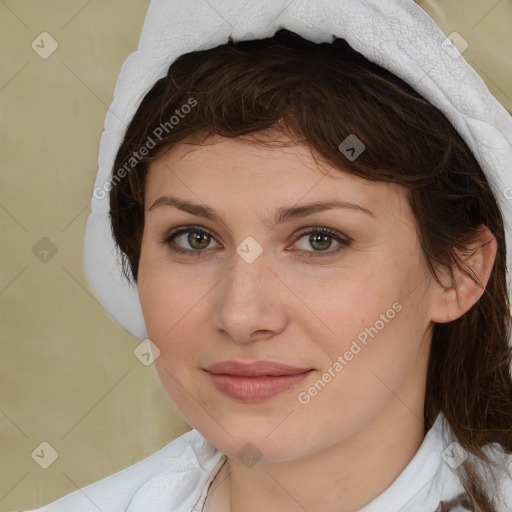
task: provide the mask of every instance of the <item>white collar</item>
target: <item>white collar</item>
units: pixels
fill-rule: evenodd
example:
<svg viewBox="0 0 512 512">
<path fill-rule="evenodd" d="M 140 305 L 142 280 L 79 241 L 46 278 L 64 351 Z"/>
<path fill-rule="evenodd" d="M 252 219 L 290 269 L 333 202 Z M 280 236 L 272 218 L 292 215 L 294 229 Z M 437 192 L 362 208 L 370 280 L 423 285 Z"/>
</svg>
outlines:
<svg viewBox="0 0 512 512">
<path fill-rule="evenodd" d="M 169 458 L 169 465 L 162 471 L 147 481 L 134 495 L 126 512 L 160 512 L 169 511 L 178 512 L 201 511 L 205 503 L 209 486 L 226 460 L 226 456 L 209 443 L 198 431 L 192 430 L 166 447 L 162 455 Z M 384 492 L 363 508 L 360 512 L 383 512 L 393 506 L 393 510 L 417 512 L 418 503 L 432 505 L 432 512 L 438 505 L 440 500 L 449 499 L 462 489 L 457 477 L 442 457 L 442 453 L 455 439 L 443 415 L 439 414 L 433 426 L 427 433 L 420 447 L 412 459 L 393 483 Z"/>
</svg>

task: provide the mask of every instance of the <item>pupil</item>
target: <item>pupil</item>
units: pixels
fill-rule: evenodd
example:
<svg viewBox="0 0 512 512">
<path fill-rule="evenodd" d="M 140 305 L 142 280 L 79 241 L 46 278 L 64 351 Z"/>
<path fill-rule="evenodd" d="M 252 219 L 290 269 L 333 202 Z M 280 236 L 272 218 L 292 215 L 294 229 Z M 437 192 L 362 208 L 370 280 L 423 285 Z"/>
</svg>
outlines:
<svg viewBox="0 0 512 512">
<path fill-rule="evenodd" d="M 189 233 L 188 239 L 191 246 L 201 249 L 208 246 L 207 234 L 199 231 L 195 231 L 197 232 L 193 232 Z M 204 247 L 202 246 L 201 245 L 201 239 L 204 243 L 206 240 L 206 244 L 203 243 Z M 197 247 L 193 244 L 198 243 L 201 247 Z"/>
<path fill-rule="evenodd" d="M 320 249 L 325 249 L 329 248 L 330 244 L 330 237 L 324 234 L 318 234 L 316 235 L 312 235 L 312 245 L 316 243 L 318 243 L 321 245 Z M 324 242 L 322 243 L 322 238 Z"/>
</svg>

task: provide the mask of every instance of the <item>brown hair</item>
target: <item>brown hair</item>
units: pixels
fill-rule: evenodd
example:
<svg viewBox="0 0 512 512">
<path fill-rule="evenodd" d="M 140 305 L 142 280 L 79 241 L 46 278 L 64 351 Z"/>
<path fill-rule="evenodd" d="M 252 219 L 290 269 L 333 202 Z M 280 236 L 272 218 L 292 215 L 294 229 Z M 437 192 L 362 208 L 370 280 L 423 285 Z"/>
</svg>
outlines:
<svg viewBox="0 0 512 512">
<path fill-rule="evenodd" d="M 184 54 L 174 61 L 165 77 L 159 80 L 145 96 L 128 128 L 115 160 L 113 172 L 116 179 L 110 191 L 110 212 L 113 235 L 119 249 L 125 276 L 136 281 L 144 222 L 144 185 L 149 163 L 176 143 L 216 134 L 232 138 L 279 126 L 298 142 L 305 144 L 332 165 L 369 180 L 397 183 L 407 189 L 423 252 L 435 279 L 439 282 L 433 266 L 442 264 L 451 270 L 456 265 L 464 272 L 456 251 L 467 252 L 471 244 L 484 242 L 478 238 L 478 225 L 486 225 L 496 238 L 498 246 L 495 262 L 484 294 L 470 310 L 450 323 L 434 324 L 424 411 L 425 433 L 429 430 L 440 411 L 446 417 L 461 446 L 477 458 L 469 457 L 457 470 L 477 512 L 493 510 L 493 490 L 486 487 L 488 479 L 479 473 L 476 462 L 493 465 L 481 447 L 496 441 L 508 453 L 512 453 L 512 381 L 509 373 L 512 351 L 508 344 L 510 328 L 510 307 L 506 284 L 506 248 L 502 214 L 486 178 L 468 146 L 443 114 L 407 84 L 387 70 L 369 61 L 340 38 L 330 43 L 314 44 L 286 30 L 280 30 L 270 39 L 225 44 L 211 49 Z M 352 162 L 338 149 L 339 143 L 354 133 L 367 148 Z M 142 147 L 150 148 L 143 157 L 139 152 Z"/>
</svg>

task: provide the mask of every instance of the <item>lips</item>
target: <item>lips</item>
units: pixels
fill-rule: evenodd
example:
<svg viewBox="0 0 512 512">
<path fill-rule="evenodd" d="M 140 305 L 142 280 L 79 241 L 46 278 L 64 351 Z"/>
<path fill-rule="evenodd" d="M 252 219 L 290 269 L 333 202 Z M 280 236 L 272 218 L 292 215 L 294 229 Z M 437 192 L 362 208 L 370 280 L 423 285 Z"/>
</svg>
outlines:
<svg viewBox="0 0 512 512">
<path fill-rule="evenodd" d="M 265 400 L 297 386 L 301 382 L 314 370 L 307 367 L 295 367 L 269 361 L 259 361 L 252 363 L 240 363 L 236 361 L 223 361 L 210 366 L 206 369 L 217 389 L 225 395 L 238 400 L 248 401 Z"/>
</svg>

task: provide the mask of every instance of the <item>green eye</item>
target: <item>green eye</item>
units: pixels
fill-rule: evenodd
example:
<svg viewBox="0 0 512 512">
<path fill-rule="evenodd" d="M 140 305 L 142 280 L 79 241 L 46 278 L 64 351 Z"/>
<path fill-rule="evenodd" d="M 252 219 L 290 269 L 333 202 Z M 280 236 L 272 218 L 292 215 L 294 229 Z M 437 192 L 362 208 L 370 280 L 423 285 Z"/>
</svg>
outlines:
<svg viewBox="0 0 512 512">
<path fill-rule="evenodd" d="M 325 256 L 337 253 L 345 249 L 351 244 L 351 240 L 347 238 L 343 238 L 339 233 L 328 228 L 314 228 L 302 233 L 296 240 L 296 242 L 303 239 L 308 235 L 310 237 L 305 240 L 315 251 L 310 251 L 304 248 L 298 250 L 311 254 L 307 254 L 308 257 L 313 256 Z M 338 245 L 335 249 L 327 251 L 331 248 L 332 240 L 338 241 Z"/>
<path fill-rule="evenodd" d="M 199 256 L 201 252 L 207 249 L 213 237 L 210 233 L 202 228 L 190 226 L 191 227 L 180 229 L 177 231 L 172 232 L 162 241 L 167 244 L 172 251 L 177 253 L 190 255 Z M 176 246 L 175 241 L 181 238 L 185 239 L 181 242 L 189 245 L 192 249 L 183 248 L 183 246 Z"/>
<path fill-rule="evenodd" d="M 213 247 L 208 247 L 214 239 L 211 233 L 207 230 L 198 226 L 188 226 L 171 231 L 161 242 L 166 244 L 172 252 L 197 257 L 201 256 L 203 252 Z M 351 244 L 352 240 L 331 229 L 323 227 L 316 227 L 303 232 L 296 238 L 295 243 L 303 239 L 308 235 L 307 242 L 313 249 L 312 251 L 305 248 L 301 248 L 298 250 L 309 257 L 314 256 L 326 256 L 335 254 L 347 248 Z M 333 240 L 337 242 L 338 246 L 331 250 Z M 181 241 L 180 245 L 177 245 L 177 241 Z"/>
</svg>

